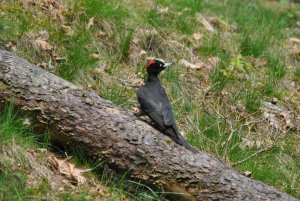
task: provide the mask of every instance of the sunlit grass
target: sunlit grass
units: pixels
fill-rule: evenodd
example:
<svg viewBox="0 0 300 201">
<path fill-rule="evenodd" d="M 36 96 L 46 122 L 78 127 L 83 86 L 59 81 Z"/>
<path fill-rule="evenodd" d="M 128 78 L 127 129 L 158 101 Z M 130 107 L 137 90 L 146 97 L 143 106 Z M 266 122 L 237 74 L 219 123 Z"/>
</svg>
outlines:
<svg viewBox="0 0 300 201">
<path fill-rule="evenodd" d="M 74 33 L 70 35 L 63 31 L 62 25 L 44 13 L 41 8 L 33 7 L 36 13 L 31 10 L 19 12 L 22 8 L 21 4 L 15 5 L 7 3 L 0 5 L 1 10 L 6 14 L 0 17 L 0 47 L 4 48 L 7 43 L 12 42 L 17 45 L 17 54 L 24 56 L 34 63 L 49 62 L 55 66 L 52 71 L 66 79 L 94 90 L 102 97 L 128 110 L 136 104 L 135 88 L 125 86 L 123 82 L 133 83 L 131 74 L 140 79 L 146 79 L 145 61 L 147 56 L 156 56 L 175 63 L 182 59 L 192 62 L 207 61 L 212 57 L 218 57 L 221 61 L 210 70 L 204 69 L 194 71 L 176 63 L 160 75 L 161 79 L 171 101 L 178 125 L 190 143 L 202 150 L 218 156 L 230 164 L 240 161 L 258 151 L 257 147 L 242 149 L 239 146 L 249 133 L 258 139 L 266 134 L 258 131 L 259 123 L 250 128 L 244 125 L 261 117 L 261 101 L 267 101 L 274 97 L 282 97 L 283 86 L 282 81 L 290 79 L 290 73 L 287 67 L 290 61 L 283 49 L 288 34 L 287 29 L 296 18 L 297 6 L 290 9 L 284 7 L 284 2 L 271 2 L 282 8 L 276 10 L 264 1 L 256 0 L 247 2 L 236 0 L 229 1 L 167 0 L 156 0 L 148 7 L 138 7 L 139 2 L 92 0 L 82 1 L 78 0 L 64 5 L 68 9 L 63 12 L 65 19 L 64 25 L 69 26 Z M 292 173 L 298 179 L 296 160 L 292 153 L 286 154 L 286 150 L 292 150 L 297 154 L 296 143 L 297 139 L 291 140 L 287 137 L 280 140 L 284 143 L 290 146 L 283 149 L 277 143 L 272 150 L 252 158 L 235 167 L 241 171 L 253 171 L 253 177 L 299 197 L 299 183 L 293 183 Z M 125 196 L 148 200 L 159 200 L 161 193 L 152 189 L 138 194 L 140 189 L 148 189 L 136 183 L 136 193 L 130 193 L 124 188 L 127 184 L 122 175 L 109 176 L 101 165 L 96 171 L 110 187 L 112 192 L 117 191 L 120 200 Z M 9 144 L 13 139 L 33 143 L 35 139 L 26 135 L 27 131 L 14 116 L 6 112 L 1 118 L 2 143 Z M 49 42 L 55 46 L 52 52 L 33 50 L 26 38 L 28 33 L 32 32 L 36 33 L 46 29 L 49 33 Z M 214 24 L 215 32 L 209 33 L 197 18 L 199 13 L 208 19 L 221 19 L 226 25 L 226 29 L 220 28 L 218 24 Z M 87 160 L 82 153 L 74 153 L 76 163 L 93 167 L 97 166 Z M 86 191 L 76 197 L 66 193 L 62 198 L 66 200 L 85 200 Z M 300 79 L 300 69 L 296 62 L 295 71 L 290 72 L 297 84 Z M 202 38 L 197 42 L 190 38 L 193 33 L 202 33 Z M 255 59 L 262 59 L 267 63 L 259 67 L 255 66 Z M 290 164 L 283 167 L 280 158 L 289 159 Z M 95 23 L 89 29 L 85 28 L 92 17 Z M 138 55 L 142 49 L 147 52 L 145 56 Z M 57 61 L 50 54 L 57 55 L 61 59 Z M 100 58 L 92 59 L 91 54 L 97 54 Z M 93 68 L 102 70 L 96 74 Z M 129 11 L 129 4 L 135 7 Z M 296 134 L 291 132 L 286 136 L 292 136 Z M 270 174 L 270 169 L 274 170 L 274 174 Z M 102 37 L 97 34 L 103 32 Z"/>
</svg>

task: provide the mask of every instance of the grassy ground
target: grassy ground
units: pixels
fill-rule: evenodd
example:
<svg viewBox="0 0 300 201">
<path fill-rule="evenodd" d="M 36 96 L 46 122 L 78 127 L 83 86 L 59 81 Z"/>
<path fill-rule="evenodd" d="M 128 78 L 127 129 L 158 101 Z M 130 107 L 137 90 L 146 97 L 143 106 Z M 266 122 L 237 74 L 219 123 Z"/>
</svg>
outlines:
<svg viewBox="0 0 300 201">
<path fill-rule="evenodd" d="M 251 171 L 253 177 L 300 198 L 300 162 L 299 129 L 300 110 L 298 102 L 299 98 L 300 69 L 299 64 L 299 43 L 296 39 L 300 37 L 298 21 L 300 9 L 298 5 L 291 4 L 287 1 L 268 1 L 252 0 L 247 2 L 236 0 L 227 1 L 169 0 L 158 0 L 136 1 L 132 0 L 112 1 L 101 0 L 51 1 L 41 1 L 37 2 L 28 0 L 26 6 L 19 1 L 2 1 L 0 5 L 0 47 L 10 50 L 34 63 L 79 85 L 95 90 L 103 97 L 126 109 L 136 106 L 135 89 L 142 83 L 146 76 L 145 67 L 146 58 L 150 56 L 159 57 L 176 64 L 161 75 L 162 81 L 170 97 L 175 115 L 180 129 L 186 136 L 190 143 L 202 150 L 213 154 L 223 159 L 239 171 Z M 26 147 L 22 141 L 31 141 L 21 135 L 16 142 Z M 14 138 L 8 137 L 5 146 L 12 146 Z M 197 65 L 200 69 L 192 70 L 186 62 Z M 159 199 L 157 193 L 150 192 L 150 199 Z M 275 109 L 265 103 L 277 102 Z M 124 189 L 119 186 L 112 189 Z"/>
</svg>

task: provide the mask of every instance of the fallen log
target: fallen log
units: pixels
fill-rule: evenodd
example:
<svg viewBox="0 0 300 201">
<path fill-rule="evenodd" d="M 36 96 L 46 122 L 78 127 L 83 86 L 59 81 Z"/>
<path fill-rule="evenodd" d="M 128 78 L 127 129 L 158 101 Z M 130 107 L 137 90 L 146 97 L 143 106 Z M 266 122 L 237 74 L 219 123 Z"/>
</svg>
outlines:
<svg viewBox="0 0 300 201">
<path fill-rule="evenodd" d="M 49 130 L 51 140 L 66 146 L 82 147 L 89 157 L 96 158 L 104 158 L 110 166 L 118 170 L 128 171 L 130 177 L 141 181 L 148 185 L 159 187 L 168 192 L 182 193 L 173 200 L 285 200 L 298 200 L 292 197 L 258 181 L 253 180 L 240 174 L 221 161 L 208 154 L 202 152 L 194 154 L 183 147 L 173 143 L 169 138 L 163 135 L 147 124 L 139 120 L 129 111 L 124 110 L 103 99 L 93 92 L 74 85 L 8 52 L 0 50 L 0 106 L 10 101 L 21 111 L 30 115 L 34 122 L 35 126 Z"/>
</svg>

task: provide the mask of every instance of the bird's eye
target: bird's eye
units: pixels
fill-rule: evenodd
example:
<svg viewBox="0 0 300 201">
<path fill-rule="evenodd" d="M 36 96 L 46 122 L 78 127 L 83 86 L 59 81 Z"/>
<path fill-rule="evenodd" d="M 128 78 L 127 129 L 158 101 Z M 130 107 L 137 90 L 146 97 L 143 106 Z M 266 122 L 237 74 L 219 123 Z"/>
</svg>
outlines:
<svg viewBox="0 0 300 201">
<path fill-rule="evenodd" d="M 164 64 L 160 64 L 161 68 L 163 65 Z"/>
</svg>

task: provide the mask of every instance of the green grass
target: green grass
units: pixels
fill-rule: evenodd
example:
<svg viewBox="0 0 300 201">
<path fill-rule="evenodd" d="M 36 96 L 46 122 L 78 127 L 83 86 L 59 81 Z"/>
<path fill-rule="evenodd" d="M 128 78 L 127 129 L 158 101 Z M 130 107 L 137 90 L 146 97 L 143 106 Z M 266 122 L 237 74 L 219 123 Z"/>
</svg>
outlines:
<svg viewBox="0 0 300 201">
<path fill-rule="evenodd" d="M 85 12 L 85 14 L 88 18 L 95 17 L 99 18 L 100 19 L 107 19 L 107 18 L 116 20 L 120 20 L 124 17 L 126 17 L 127 13 L 126 9 L 122 8 L 120 5 L 119 1 L 113 0 L 115 1 L 97 0 L 88 0 L 84 1 L 76 1 L 75 5 L 77 8 L 77 10 L 83 8 Z"/>
<path fill-rule="evenodd" d="M 203 41 L 198 50 L 199 52 L 199 54 L 206 56 L 217 56 L 222 59 L 226 60 L 230 58 L 230 53 L 225 50 L 223 46 L 222 48 L 222 42 L 220 38 L 220 35 L 214 35 L 214 34 L 211 36 L 207 36 Z"/>
<path fill-rule="evenodd" d="M 31 168 L 29 163 L 24 155 L 24 149 L 34 148 L 36 142 L 37 142 L 30 127 L 23 122 L 28 120 L 25 118 L 20 118 L 17 112 L 13 108 L 12 104 L 9 104 L 1 111 L 0 116 L 0 135 L 1 147 L 4 149 L 0 151 L 0 197 L 1 200 L 25 200 L 30 197 L 34 197 L 35 199 L 40 200 L 51 189 L 46 179 L 42 182 L 37 190 L 27 186 L 28 179 L 27 175 Z"/>
<path fill-rule="evenodd" d="M 245 100 L 246 109 L 250 112 L 254 113 L 255 112 L 259 111 L 259 110 L 261 103 L 261 96 L 260 92 L 256 89 L 251 89 L 248 91 L 246 91 Z"/>
<path fill-rule="evenodd" d="M 190 9 L 192 14 L 199 12 L 203 9 L 204 9 L 204 1 L 202 0 L 188 0 L 184 1 L 178 0 L 173 1 L 171 0 L 155 0 L 155 3 L 162 6 L 170 7 L 175 10 L 177 11 L 181 11 L 184 9 Z"/>
<path fill-rule="evenodd" d="M 278 54 L 274 53 L 266 56 L 266 59 L 268 63 L 268 73 L 271 78 L 278 80 L 282 79 L 286 74 L 287 72 L 285 61 L 285 58 L 281 55 L 277 53 Z"/>
<path fill-rule="evenodd" d="M 221 60 L 215 69 L 211 72 L 210 77 L 211 83 L 212 81 L 212 87 L 208 90 L 211 92 L 220 92 L 225 87 L 227 82 L 228 82 L 228 72 L 227 74 L 226 69 L 228 65 L 227 61 Z"/>
<path fill-rule="evenodd" d="M 27 177 L 25 173 L 23 172 L 15 172 L 3 173 L 1 170 L 0 172 L 0 199 L 3 200 L 7 200 L 11 201 L 18 200 L 25 200 L 27 194 L 26 189 L 26 183 Z"/>
<path fill-rule="evenodd" d="M 12 105 L 12 104 L 5 106 L 4 111 L 0 111 L 0 133 L 1 145 L 11 144 L 13 140 L 15 140 L 27 146 L 28 146 L 32 145 L 35 141 L 35 139 L 33 135 L 30 127 L 25 125 L 24 124 L 25 119 L 19 118 Z"/>
<path fill-rule="evenodd" d="M 297 65 L 295 72 L 294 70 L 294 74 L 296 78 L 300 79 L 300 67 L 298 66 Z"/>
<path fill-rule="evenodd" d="M 241 52 L 244 56 L 248 55 L 252 55 L 257 57 L 263 54 L 277 39 L 281 39 L 283 36 L 283 31 L 288 25 L 288 20 L 286 14 L 276 13 L 271 10 L 263 5 L 262 1 L 257 0 L 251 1 L 246 4 L 243 2 L 237 0 L 226 4 L 225 10 L 226 16 L 232 21 L 238 24 L 239 27 L 240 37 L 238 37 L 238 42 L 240 45 Z"/>
<path fill-rule="evenodd" d="M 158 26 L 158 27 L 162 26 L 162 21 L 158 13 L 157 9 L 153 9 L 149 11 L 147 16 L 147 20 L 150 25 L 154 26 Z"/>
<path fill-rule="evenodd" d="M 191 25 L 197 23 L 195 16 L 195 14 L 203 9 L 203 5 L 202 1 L 194 0 L 189 0 L 184 2 L 180 1 L 176 1 L 176 4 L 172 1 L 166 0 L 159 0 L 155 2 L 158 7 L 149 10 L 145 18 L 148 24 L 156 28 L 162 29 L 164 31 L 168 30 L 185 34 L 193 34 L 197 30 L 195 26 Z M 167 12 L 160 12 L 160 9 L 165 9 L 169 8 Z"/>
<path fill-rule="evenodd" d="M 76 79 L 78 76 L 79 71 L 83 69 L 86 69 L 95 65 L 95 60 L 94 62 L 91 58 L 90 60 L 90 55 L 96 50 L 92 49 L 87 49 L 87 46 L 91 44 L 92 40 L 90 36 L 86 31 L 75 33 L 77 34 L 70 38 L 66 44 L 67 54 L 66 52 L 67 56 L 66 62 L 65 62 L 60 66 L 59 71 L 59 75 L 65 78 L 65 79 L 72 80 Z"/>
<path fill-rule="evenodd" d="M 291 194 L 295 194 L 299 193 L 297 181 L 300 179 L 296 172 L 299 168 L 299 164 L 295 161 L 289 156 L 284 153 L 283 148 L 279 147 L 276 147 L 269 152 L 264 153 L 256 157 L 250 159 L 245 163 L 238 165 L 238 169 L 242 171 L 251 171 L 253 179 L 261 180 L 270 185 L 274 185 L 279 186 L 286 191 Z M 237 154 L 231 156 L 233 157 L 238 157 L 242 160 L 242 157 Z M 255 153 L 255 150 L 251 151 Z"/>
<path fill-rule="evenodd" d="M 134 32 L 134 30 L 125 30 L 122 37 L 121 36 L 122 40 L 120 44 L 120 46 L 119 50 L 120 48 L 121 59 L 125 61 L 129 60 L 128 59 L 130 47 L 132 41 L 132 37 Z"/>
<path fill-rule="evenodd" d="M 77 0 L 63 4 L 65 9 L 62 13 L 65 18 L 64 24 L 72 29 L 73 35 L 65 32 L 59 20 L 52 19 L 45 7 L 29 4 L 29 11 L 23 11 L 21 3 L 16 4 L 6 1 L 0 5 L 0 10 L 5 13 L 0 18 L 0 43 L 2 48 L 11 41 L 17 48 L 17 53 L 34 63 L 51 62 L 54 67 L 51 71 L 77 84 L 93 89 L 101 96 L 126 109 L 136 105 L 136 89 L 127 86 L 123 83 L 132 84 L 136 78 L 145 79 L 147 75 L 145 67 L 146 57 L 151 56 L 159 57 L 175 63 L 182 59 L 192 63 L 203 62 L 209 65 L 195 72 L 179 64 L 172 66 L 160 76 L 163 84 L 170 98 L 179 128 L 185 133 L 189 142 L 202 150 L 218 156 L 230 164 L 240 161 L 258 151 L 259 147 L 240 148 L 244 138 L 255 139 L 259 141 L 275 142 L 274 134 L 267 121 L 263 119 L 260 102 L 270 100 L 274 97 L 294 109 L 293 114 L 298 115 L 297 102 L 291 100 L 297 99 L 297 92 L 290 94 L 284 86 L 292 86 L 291 81 L 300 82 L 300 69 L 295 59 L 289 56 L 286 43 L 288 37 L 294 37 L 293 27 L 296 27 L 295 22 L 299 20 L 296 14 L 300 9 L 296 4 L 290 9 L 284 2 L 255 0 L 245 2 L 237 0 L 228 1 L 174 0 L 155 0 L 150 4 L 138 1 Z M 285 133 L 280 133 L 284 136 L 277 141 L 272 150 L 256 156 L 235 167 L 241 171 L 253 171 L 253 177 L 276 187 L 295 196 L 300 196 L 299 185 L 291 176 L 299 177 L 297 162 L 298 151 L 295 130 Z M 97 167 L 95 171 L 110 188 L 111 192 L 117 192 L 117 196 L 112 199 L 121 199 L 125 196 L 139 200 L 159 200 L 164 195 L 156 189 L 150 189 L 137 181 L 128 191 L 124 173 L 112 174 L 106 168 L 104 162 L 95 164 L 87 160 L 84 153 L 74 153 L 74 162 L 80 166 Z M 32 138 L 30 128 L 24 128 L 14 113 L 4 112 L 0 119 L 1 143 L 8 145 L 14 140 L 21 144 L 34 144 L 36 140 Z M 28 39 L 28 33 L 37 33 L 42 30 L 47 30 L 50 36 L 48 42 L 55 46 L 52 52 L 33 50 Z M 209 33 L 197 18 L 198 12 L 209 21 L 214 20 L 215 33 Z M 62 197 L 66 200 L 85 200 L 86 192 L 75 195 L 67 193 Z M 221 61 L 215 66 L 210 66 L 208 61 L 213 57 L 218 57 Z M 191 37 L 195 33 L 200 33 L 202 37 L 198 42 Z M 86 30 L 87 23 L 94 17 L 94 25 Z M 288 66 L 292 64 L 296 67 L 294 72 L 289 72 Z M 266 65 L 257 65 L 258 58 L 265 61 Z M 141 50 L 148 52 L 146 56 L 138 55 Z M 100 55 L 96 60 L 90 57 L 94 54 Z M 39 146 L 48 146 L 42 139 Z M 100 31 L 105 33 L 104 37 L 97 35 Z M 21 195 L 29 192 L 19 190 Z M 282 163 L 285 159 L 289 164 Z M 161 10 L 169 8 L 166 12 Z M 59 61 L 54 55 L 58 55 Z M 270 168 L 274 174 L 270 174 Z"/>
</svg>

